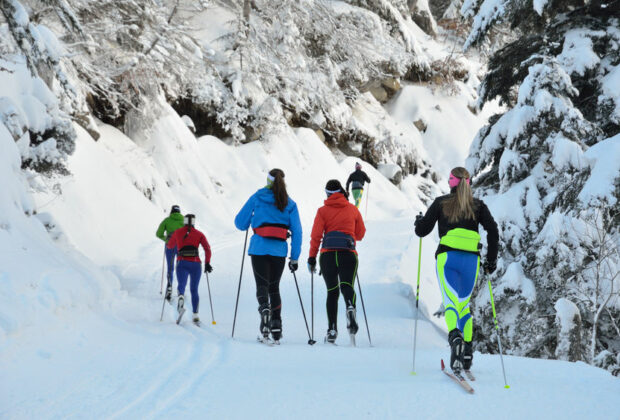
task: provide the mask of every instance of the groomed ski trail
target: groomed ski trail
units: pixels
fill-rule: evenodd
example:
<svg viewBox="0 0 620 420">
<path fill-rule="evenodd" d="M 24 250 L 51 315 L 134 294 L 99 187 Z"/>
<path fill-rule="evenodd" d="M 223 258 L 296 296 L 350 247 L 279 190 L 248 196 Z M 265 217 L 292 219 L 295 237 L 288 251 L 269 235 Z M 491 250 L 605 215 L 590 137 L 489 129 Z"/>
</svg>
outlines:
<svg viewBox="0 0 620 420">
<path fill-rule="evenodd" d="M 340 300 L 337 346 L 322 343 L 328 325 L 324 308 L 326 292 L 321 277 L 315 276 L 314 347 L 307 344 L 308 338 L 292 274 L 286 269 L 281 280 L 283 329 L 282 345 L 270 347 L 256 342 L 259 320 L 250 260 L 246 258 L 234 340 L 230 338 L 244 235 L 243 231 L 224 239 L 210 238 L 214 249 L 210 279 L 217 326 L 206 323 L 198 329 L 186 316 L 178 327 L 175 323 L 176 305 L 166 304 L 163 323 L 159 321 L 163 296 L 159 295 L 162 248 L 154 243 L 145 253 L 145 260 L 122 267 L 112 267 L 122 279 L 127 298 L 110 305 L 114 314 L 92 314 L 82 319 L 66 318 L 67 324 L 47 333 L 23 352 L 9 341 L 4 344 L 0 367 L 4 377 L 0 391 L 0 418 L 80 418 L 151 419 L 189 417 L 238 419 L 395 418 L 449 418 L 457 408 L 461 417 L 478 419 L 563 418 L 616 418 L 620 381 L 604 371 L 582 364 L 504 356 L 510 389 L 504 389 L 499 356 L 474 353 L 475 395 L 465 393 L 438 369 L 438 359 L 450 357 L 445 332 L 422 316 L 419 321 L 415 376 L 411 374 L 414 315 L 413 290 L 418 239 L 412 236 L 412 217 L 389 221 L 368 223 L 368 236 L 360 245 L 359 275 L 363 290 L 373 347 L 369 347 L 359 299 L 357 347 L 349 347 L 344 306 Z M 434 304 L 426 303 L 437 293 L 433 265 L 434 242 L 424 239 L 420 314 L 435 311 Z M 310 277 L 304 265 L 308 250 L 304 247 L 297 276 L 308 317 L 310 313 Z M 201 316 L 209 315 L 207 288 L 204 277 L 200 284 Z M 185 305 L 189 311 L 192 302 L 188 290 Z"/>
</svg>

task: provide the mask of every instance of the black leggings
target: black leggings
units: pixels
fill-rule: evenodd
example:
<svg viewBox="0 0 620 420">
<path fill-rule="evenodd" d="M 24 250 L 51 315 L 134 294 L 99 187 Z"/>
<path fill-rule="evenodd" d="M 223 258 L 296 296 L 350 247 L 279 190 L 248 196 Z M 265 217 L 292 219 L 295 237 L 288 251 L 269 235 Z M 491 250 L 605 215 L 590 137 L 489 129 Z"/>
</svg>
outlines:
<svg viewBox="0 0 620 420">
<path fill-rule="evenodd" d="M 349 251 L 329 251 L 321 254 L 319 261 L 322 273 L 327 289 L 327 298 L 326 305 L 328 318 L 329 328 L 337 330 L 338 301 L 341 290 L 347 306 L 355 306 L 356 296 L 354 288 L 354 284 L 358 263 L 357 253 Z"/>
<path fill-rule="evenodd" d="M 262 308 L 270 305 L 271 309 L 272 318 L 277 319 L 281 319 L 281 300 L 279 288 L 280 281 L 285 265 L 285 257 L 279 257 L 268 255 L 251 255 L 252 266 L 256 283 L 256 295 L 259 305 L 259 312 Z"/>
</svg>

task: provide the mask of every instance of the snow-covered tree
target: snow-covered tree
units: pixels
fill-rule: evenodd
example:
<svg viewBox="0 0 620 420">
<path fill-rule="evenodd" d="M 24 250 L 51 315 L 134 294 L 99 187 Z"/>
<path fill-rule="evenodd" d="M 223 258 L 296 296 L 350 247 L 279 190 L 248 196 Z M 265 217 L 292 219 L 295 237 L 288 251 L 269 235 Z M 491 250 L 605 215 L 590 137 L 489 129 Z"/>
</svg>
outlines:
<svg viewBox="0 0 620 420">
<path fill-rule="evenodd" d="M 1 0 L 0 5 L 0 49 L 2 53 L 0 64 L 5 75 L 1 81 L 6 92 L 0 99 L 0 123 L 4 124 L 19 144 L 22 156 L 22 165 L 41 171 L 57 170 L 64 171 L 63 160 L 75 150 L 75 133 L 71 123 L 72 117 L 77 119 L 84 111 L 83 100 L 68 76 L 62 58 L 65 52 L 61 44 L 49 28 L 33 21 L 27 8 L 17 0 Z M 88 124 L 88 119 L 79 121 Z"/>
<path fill-rule="evenodd" d="M 474 24 L 467 45 L 479 43 L 496 22 L 508 21 L 522 33 L 520 38 L 496 52 L 489 62 L 489 70 L 480 88 L 480 103 L 499 97 L 509 107 L 505 113 L 492 118 L 489 125 L 480 131 L 471 148 L 468 167 L 480 175 L 477 180 L 479 194 L 487 197 L 502 229 L 503 249 L 498 271 L 493 276 L 499 313 L 510 314 L 510 321 L 502 323 L 508 349 L 513 353 L 541 357 L 556 356 L 558 334 L 552 311 L 558 299 L 567 298 L 578 303 L 585 331 L 599 322 L 583 304 L 583 290 L 596 294 L 590 267 L 592 241 L 588 239 L 586 226 L 593 211 L 605 214 L 604 228 L 611 243 L 619 244 L 620 165 L 608 157 L 620 153 L 620 56 L 620 1 L 592 1 L 578 8 L 580 2 L 486 0 L 464 2 L 463 11 L 474 14 Z M 620 305 L 616 300 L 606 311 L 595 311 L 606 318 L 592 352 L 585 351 L 587 335 L 582 333 L 580 354 L 589 355 L 585 360 L 592 361 L 592 355 L 604 350 L 620 354 L 620 337 L 616 328 Z M 476 311 L 483 324 L 478 333 L 486 349 L 492 349 L 490 320 L 484 297 L 479 295 Z M 620 270 L 617 259 L 608 260 L 611 272 Z"/>
</svg>

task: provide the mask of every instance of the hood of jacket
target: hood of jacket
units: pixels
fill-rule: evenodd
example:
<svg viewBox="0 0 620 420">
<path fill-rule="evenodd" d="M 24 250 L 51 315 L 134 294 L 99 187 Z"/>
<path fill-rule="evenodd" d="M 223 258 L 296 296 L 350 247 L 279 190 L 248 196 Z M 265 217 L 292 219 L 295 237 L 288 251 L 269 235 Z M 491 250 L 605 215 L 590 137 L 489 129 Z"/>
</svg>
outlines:
<svg viewBox="0 0 620 420">
<path fill-rule="evenodd" d="M 345 207 L 349 204 L 350 204 L 346 197 L 341 193 L 335 193 L 331 195 L 324 201 L 325 206 L 340 208 Z"/>
<path fill-rule="evenodd" d="M 275 196 L 273 192 L 270 188 L 265 187 L 260 189 L 256 192 L 256 197 L 262 202 L 267 204 L 271 204 L 275 205 Z"/>
<path fill-rule="evenodd" d="M 170 221 L 179 222 L 182 224 L 184 224 L 184 215 L 180 213 L 171 213 L 169 216 Z"/>
</svg>

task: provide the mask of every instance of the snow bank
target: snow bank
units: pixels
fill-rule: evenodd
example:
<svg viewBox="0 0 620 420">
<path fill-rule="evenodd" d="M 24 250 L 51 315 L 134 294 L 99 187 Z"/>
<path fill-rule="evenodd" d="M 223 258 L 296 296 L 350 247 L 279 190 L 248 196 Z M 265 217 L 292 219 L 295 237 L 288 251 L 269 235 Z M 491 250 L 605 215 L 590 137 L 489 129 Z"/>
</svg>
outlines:
<svg viewBox="0 0 620 420">
<path fill-rule="evenodd" d="M 4 181 L 0 192 L 0 254 L 4 256 L 0 268 L 0 279 L 4 290 L 0 297 L 0 335 L 10 340 L 13 334 L 24 332 L 30 327 L 42 328 L 54 319 L 72 313 L 110 305 L 114 291 L 118 291 L 119 285 L 118 279 L 106 272 L 97 268 L 79 252 L 72 248 L 56 229 L 56 219 L 51 213 L 42 213 L 31 196 L 29 184 L 21 167 L 21 160 L 17 146 L 5 125 L 0 123 L 0 178 Z M 59 238 L 53 242 L 48 230 Z"/>
</svg>

